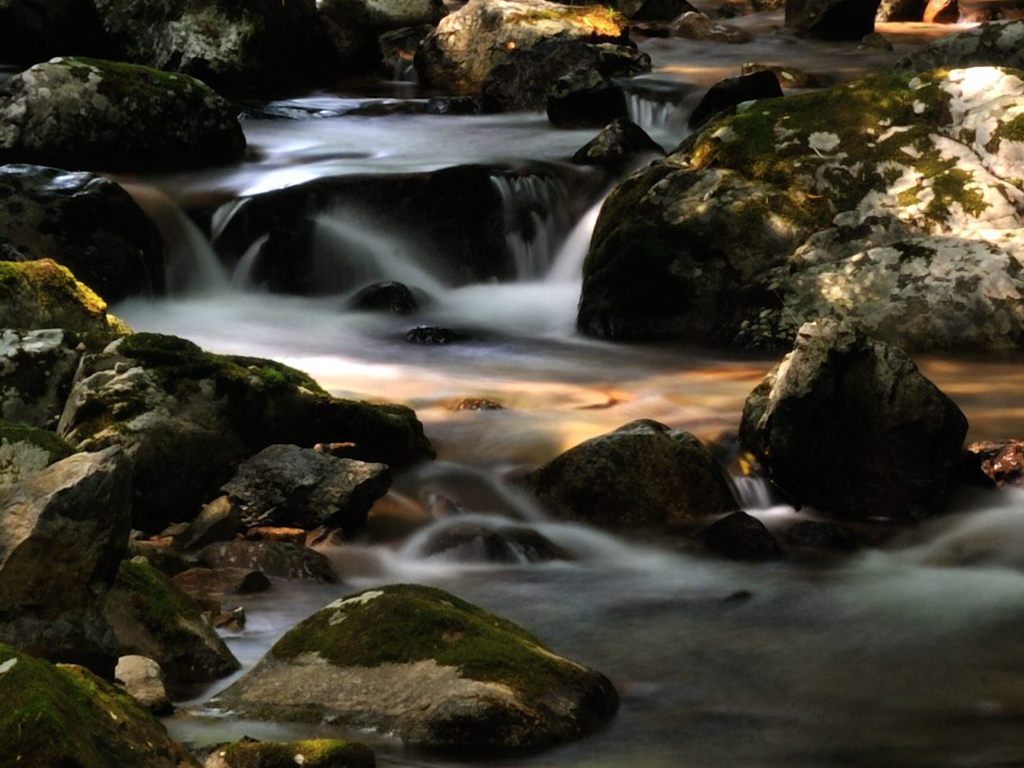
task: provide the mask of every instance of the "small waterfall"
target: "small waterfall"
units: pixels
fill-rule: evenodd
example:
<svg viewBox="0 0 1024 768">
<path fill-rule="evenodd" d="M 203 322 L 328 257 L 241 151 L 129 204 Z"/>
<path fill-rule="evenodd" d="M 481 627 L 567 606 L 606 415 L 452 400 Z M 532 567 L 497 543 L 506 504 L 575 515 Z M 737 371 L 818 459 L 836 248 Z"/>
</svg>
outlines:
<svg viewBox="0 0 1024 768">
<path fill-rule="evenodd" d="M 627 106 L 630 119 L 651 135 L 669 135 L 679 140 L 687 133 L 687 118 L 690 110 L 694 105 L 688 102 L 696 93 L 693 86 L 674 83 L 661 83 L 642 79 L 629 81 L 623 83 L 627 96 Z"/>
<path fill-rule="evenodd" d="M 216 242 L 236 215 L 250 202 L 251 198 L 243 197 L 231 201 L 222 205 L 213 212 L 211 223 L 211 241 Z"/>
<path fill-rule="evenodd" d="M 600 200 L 591 207 L 577 223 L 563 243 L 545 277 L 545 282 L 556 283 L 578 282 L 581 278 L 583 263 L 587 254 L 595 226 L 606 197 L 603 195 Z"/>
<path fill-rule="evenodd" d="M 516 267 L 517 279 L 527 281 L 541 278 L 549 271 L 570 224 L 568 192 L 561 181 L 551 177 L 534 174 L 520 175 L 492 175 L 491 180 L 502 199 L 506 229 L 506 241 Z"/>
<path fill-rule="evenodd" d="M 257 258 L 270 235 L 263 235 L 255 240 L 246 250 L 231 276 L 231 286 L 238 290 L 250 290 L 255 287 L 252 275 Z"/>
</svg>

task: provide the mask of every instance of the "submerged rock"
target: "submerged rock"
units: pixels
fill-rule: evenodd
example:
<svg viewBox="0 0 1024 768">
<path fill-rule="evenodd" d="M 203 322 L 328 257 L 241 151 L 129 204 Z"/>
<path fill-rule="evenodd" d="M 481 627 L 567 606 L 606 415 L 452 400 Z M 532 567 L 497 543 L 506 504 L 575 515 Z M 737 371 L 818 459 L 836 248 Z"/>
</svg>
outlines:
<svg viewBox="0 0 1024 768">
<path fill-rule="evenodd" d="M 1024 20 L 985 23 L 941 38 L 927 45 L 914 50 L 899 61 L 897 67 L 922 72 L 940 68 L 1005 67 L 1024 69 Z"/>
<path fill-rule="evenodd" d="M 303 768 L 373 768 L 376 764 L 373 750 L 362 744 L 333 739 L 322 739 L 288 742 L 273 742 L 244 739 L 238 742 L 217 747 L 211 753 L 204 764 L 204 768 L 290 768 L 297 765 Z"/>
<path fill-rule="evenodd" d="M 150 68 L 96 59 L 60 58 L 35 66 L 11 78 L 0 89 L 0 162 L 22 162 L 62 167 L 110 170 L 210 165 L 239 160 L 245 151 L 245 138 L 231 105 L 198 80 Z"/>
<path fill-rule="evenodd" d="M 349 302 L 351 308 L 359 311 L 380 312 L 403 315 L 415 313 L 428 299 L 423 291 L 411 288 L 400 282 L 389 281 L 375 283 L 360 290 Z"/>
<path fill-rule="evenodd" d="M 315 582 L 333 583 L 337 581 L 337 576 L 330 560 L 320 553 L 301 545 L 279 541 L 258 541 L 237 540 L 210 544 L 201 551 L 199 556 L 200 562 L 209 568 L 216 569 L 235 568 L 256 569 L 269 576 Z"/>
<path fill-rule="evenodd" d="M 783 97 L 783 93 L 775 73 L 769 70 L 763 70 L 722 80 L 710 87 L 687 120 L 690 128 L 699 128 L 716 116 L 744 102 Z"/>
<path fill-rule="evenodd" d="M 79 341 L 75 334 L 58 329 L 30 331 L 0 329 L 0 420 L 10 421 L 45 429 L 55 427 L 63 407 L 81 356 L 78 349 Z"/>
<path fill-rule="evenodd" d="M 699 540 L 711 551 L 729 559 L 752 561 L 766 561 L 784 558 L 784 552 L 771 532 L 755 517 L 741 511 L 736 511 L 712 523 L 701 531 L 698 535 Z"/>
<path fill-rule="evenodd" d="M 586 165 L 596 165 L 615 170 L 619 170 L 651 158 L 664 156 L 664 149 L 636 124 L 626 118 L 620 118 L 606 125 L 595 138 L 590 141 L 573 155 L 573 162 Z"/>
<path fill-rule="evenodd" d="M 812 36 L 828 40 L 857 40 L 873 32 L 876 14 L 881 0 L 786 0 L 785 9 L 785 19 L 787 27 Z"/>
<path fill-rule="evenodd" d="M 407 744 L 450 752 L 512 752 L 549 746 L 583 736 L 606 720 L 617 707 L 617 695 L 608 679 L 545 648 L 540 641 L 516 626 L 438 589 L 402 584 L 370 590 L 335 601 L 284 635 L 251 672 L 219 696 L 219 702 L 249 716 L 304 721 L 328 718 L 335 722 L 394 733 Z"/>
<path fill-rule="evenodd" d="M 444 526 L 433 531 L 416 550 L 421 557 L 437 557 L 454 562 L 479 562 L 500 563 L 545 562 L 553 560 L 573 560 L 573 555 L 538 532 L 526 526 L 491 525 L 467 521 Z"/>
<path fill-rule="evenodd" d="M 419 326 L 408 331 L 404 337 L 409 343 L 421 345 L 444 345 L 469 342 L 473 340 L 472 335 L 453 329 L 430 326 Z"/>
<path fill-rule="evenodd" d="M 828 318 L 801 327 L 793 350 L 749 396 L 745 405 L 740 433 L 741 441 L 761 461 L 772 481 L 798 504 L 808 504 L 822 512 L 853 519 L 888 518 L 911 521 L 941 511 L 948 502 L 968 421 L 953 402 L 924 377 L 906 354 L 890 345 L 869 339 L 859 330 Z"/>
</svg>

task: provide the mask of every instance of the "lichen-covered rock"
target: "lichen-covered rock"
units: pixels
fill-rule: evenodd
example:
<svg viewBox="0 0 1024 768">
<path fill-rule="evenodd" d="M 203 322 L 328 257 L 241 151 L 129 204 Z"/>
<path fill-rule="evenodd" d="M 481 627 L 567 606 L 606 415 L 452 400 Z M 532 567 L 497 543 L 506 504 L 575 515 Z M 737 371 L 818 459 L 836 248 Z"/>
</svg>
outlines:
<svg viewBox="0 0 1024 768">
<path fill-rule="evenodd" d="M 855 327 L 828 318 L 801 327 L 793 351 L 756 387 L 745 403 L 740 433 L 741 442 L 761 461 L 773 482 L 799 504 L 807 504 L 825 513 L 855 519 L 884 518 L 912 520 L 941 511 L 948 500 L 968 423 L 956 405 L 920 373 L 910 358 L 896 347 L 870 339 Z"/>
<path fill-rule="evenodd" d="M 162 724 L 143 707 L 102 679 L 79 667 L 54 665 L 0 644 L 0 741 L 4 746 L 3 760 L 6 765 L 39 768 L 126 768 L 131 765 L 152 768 L 199 768 L 186 750 L 171 740 Z"/>
<path fill-rule="evenodd" d="M 115 580 L 119 563 L 126 549 L 130 527 L 130 469 L 122 451 L 114 447 L 94 454 L 77 454 L 23 477 L 20 483 L 0 487 L 0 618 L 0 640 L 53 660 L 71 661 L 109 672 L 117 657 L 115 640 L 100 610 L 100 600 Z"/>
<path fill-rule="evenodd" d="M 654 157 L 664 157 L 664 149 L 637 125 L 628 119 L 620 118 L 605 126 L 596 137 L 578 150 L 573 156 L 573 163 L 600 166 L 613 170 L 618 170 L 639 164 Z"/>
<path fill-rule="evenodd" d="M 166 576 L 153 568 L 142 558 L 121 562 L 115 584 L 106 597 L 105 614 L 116 636 L 120 655 L 139 655 L 155 660 L 161 667 L 169 680 L 177 683 L 204 682 L 222 677 L 238 669 L 239 663 L 210 624 L 206 621 L 198 604 Z"/>
<path fill-rule="evenodd" d="M 577 7 L 537 0 L 471 0 L 465 6 L 444 18 L 433 33 L 424 40 L 416 57 L 416 68 L 425 83 L 457 91 L 478 91 L 493 68 L 509 60 L 513 52 L 531 48 L 544 41 L 556 38 L 597 43 L 625 43 L 628 39 L 628 21 L 617 13 L 599 5 Z"/>
<path fill-rule="evenodd" d="M 200 552 L 199 559 L 202 564 L 212 569 L 238 568 L 257 569 L 268 576 L 306 581 L 333 583 L 337 581 L 337 575 L 329 559 L 322 554 L 305 546 L 283 541 L 261 541 L 235 540 L 228 542 L 219 542 L 208 545 Z"/>
<path fill-rule="evenodd" d="M 19 162 L 62 167 L 110 170 L 191 166 L 224 163 L 240 159 L 246 146 L 241 127 L 230 105 L 207 86 L 191 77 L 133 65 L 87 58 L 56 58 L 12 77 L 0 89 L 0 162 Z"/>
<path fill-rule="evenodd" d="M 0 0 L 0 48 L 4 61 L 31 64 L 60 55 L 97 53 L 102 44 L 102 31 L 94 4 L 88 0 L 50 0 L 46 3 L 35 0 Z"/>
<path fill-rule="evenodd" d="M 1022 257 L 1018 232 L 1024 224 L 1024 75 L 1016 70 L 977 68 L 916 74 L 902 72 L 876 75 L 825 91 L 745 105 L 692 136 L 666 161 L 628 178 L 605 203 L 585 265 L 578 326 L 586 333 L 613 338 L 670 337 L 724 344 L 777 345 L 780 338 L 759 330 L 779 323 L 793 329 L 817 314 L 781 318 L 782 308 L 820 307 L 821 299 L 809 294 L 779 298 L 780 275 L 836 262 L 876 248 L 907 241 L 916 258 L 912 266 L 899 257 L 875 262 L 892 273 L 870 277 L 876 287 L 915 281 L 932 306 L 944 301 L 952 279 L 961 293 L 946 318 L 971 312 L 978 338 L 993 339 L 991 347 L 1017 343 L 1016 325 L 1006 315 Z M 950 261 L 950 250 L 937 242 L 917 239 L 936 237 L 962 241 L 970 251 Z M 932 337 L 926 347 L 940 349 L 961 346 L 965 333 Z M 793 281 L 793 290 L 817 291 L 820 284 L 815 276 Z M 894 341 L 911 346 L 919 339 L 912 325 Z M 845 297 L 827 290 L 825 299 L 840 308 Z M 892 221 L 879 240 L 874 222 Z M 866 321 L 869 326 L 884 326 L 882 318 Z M 910 278 L 913 268 L 926 273 Z"/>
<path fill-rule="evenodd" d="M 110 301 L 117 301 L 129 295 L 159 292 L 164 288 L 164 253 L 160 235 L 150 220 L 120 185 L 102 176 L 39 166 L 10 164 L 0 167 L 0 244 L 6 243 L 27 260 L 51 258 L 70 269 L 79 279 Z"/>
<path fill-rule="evenodd" d="M 704 516 L 724 513 L 737 508 L 720 470 L 704 445 L 691 434 L 671 429 L 657 422 L 642 420 L 627 424 L 612 432 L 581 443 L 539 469 L 529 478 L 528 483 L 548 511 L 560 518 L 580 521 L 607 528 L 630 531 L 647 530 L 669 530 L 687 528 Z"/>
<path fill-rule="evenodd" d="M 124 446 L 134 465 L 135 528 L 156 533 L 171 521 L 190 521 L 220 485 L 229 480 L 238 463 L 268 445 L 287 443 L 310 447 L 318 443 L 353 442 L 357 458 L 400 467 L 434 455 L 412 410 L 396 405 L 376 405 L 332 398 L 305 374 L 275 362 L 252 358 L 214 355 L 183 339 L 151 334 L 138 334 L 120 339 L 99 354 L 85 356 L 59 424 L 59 432 L 74 446 L 87 451 L 113 444 Z"/>
<path fill-rule="evenodd" d="M 63 407 L 81 355 L 77 336 L 70 332 L 58 329 L 27 331 L 0 329 L 0 419 L 46 429 L 55 427 Z"/>
<path fill-rule="evenodd" d="M 247 0 L 241 3 L 234 0 L 94 0 L 104 27 L 119 58 L 139 64 L 185 73 L 227 92 L 270 93 L 301 84 L 324 82 L 336 73 L 339 62 L 317 12 L 315 0 Z"/>
<path fill-rule="evenodd" d="M 452 752 L 515 751 L 549 746 L 585 735 L 606 720 L 617 707 L 617 695 L 607 678 L 545 648 L 539 640 L 518 627 L 438 589 L 400 584 L 366 591 L 334 601 L 283 636 L 253 670 L 218 697 L 223 705 L 255 717 L 305 721 L 324 719 L 391 732 L 409 744 Z"/>
<path fill-rule="evenodd" d="M 378 0 L 320 0 L 317 4 L 317 10 L 326 25 L 327 32 L 343 65 L 365 68 L 378 64 L 381 60 L 381 51 L 378 40 L 382 34 L 396 30 L 428 25 L 432 28 L 446 16 L 448 12 L 442 0 L 389 0 L 385 3 Z"/>
<path fill-rule="evenodd" d="M 923 72 L 939 68 L 1002 67 L 1024 69 L 1024 20 L 1018 21 L 1001 21 L 984 23 L 941 38 L 927 45 L 914 50 L 899 61 L 898 67 Z"/>
<path fill-rule="evenodd" d="M 785 9 L 785 19 L 787 27 L 812 36 L 828 40 L 857 40 L 873 32 L 876 15 L 880 0 L 786 0 Z"/>
<path fill-rule="evenodd" d="M 73 449 L 52 432 L 21 424 L 11 423 L 0 419 L 0 486 L 13 485 L 21 481 L 31 474 L 47 467 L 59 460 L 66 458 L 74 453 Z"/>
<path fill-rule="evenodd" d="M 115 681 L 122 686 L 127 694 L 145 708 L 158 715 L 170 714 L 173 709 L 167 696 L 163 674 L 159 664 L 152 659 L 137 655 L 127 655 L 119 658 L 115 670 Z"/>
<path fill-rule="evenodd" d="M 333 739 L 323 739 L 288 742 L 268 742 L 245 739 L 239 742 L 217 747 L 212 751 L 204 764 L 204 768 L 293 768 L 298 765 L 304 768 L 373 768 L 376 764 L 373 750 L 362 744 Z"/>
<path fill-rule="evenodd" d="M 374 502 L 388 491 L 391 483 L 391 473 L 385 465 L 340 458 L 292 445 L 274 445 L 266 448 L 240 465 L 236 474 L 222 489 L 239 509 L 245 527 L 261 526 L 296 527 L 310 530 L 323 526 L 343 529 L 349 536 L 365 528 L 367 513 Z"/>
</svg>

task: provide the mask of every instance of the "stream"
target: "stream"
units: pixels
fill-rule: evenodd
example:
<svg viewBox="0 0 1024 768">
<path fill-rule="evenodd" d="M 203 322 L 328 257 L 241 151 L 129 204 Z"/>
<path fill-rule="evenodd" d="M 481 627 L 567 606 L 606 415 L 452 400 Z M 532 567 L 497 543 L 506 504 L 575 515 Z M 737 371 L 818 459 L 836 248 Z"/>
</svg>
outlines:
<svg viewBox="0 0 1024 768">
<path fill-rule="evenodd" d="M 237 166 L 184 173 L 119 177 L 162 230 L 170 254 L 168 298 L 127 300 L 112 309 L 136 329 L 182 335 L 214 351 L 272 357 L 307 371 L 338 396 L 404 402 L 417 410 L 439 459 L 398 476 L 391 497 L 428 510 L 435 518 L 427 530 L 398 543 L 357 542 L 321 549 L 336 562 L 343 584 L 328 586 L 277 581 L 271 592 L 242 599 L 249 617 L 245 631 L 225 635 L 246 671 L 289 628 L 340 594 L 388 583 L 413 582 L 439 586 L 522 624 L 556 650 L 606 673 L 622 696 L 621 710 L 603 731 L 559 749 L 487 765 L 614 768 L 1009 766 L 1024 763 L 1024 491 L 962 493 L 952 514 L 905 533 L 881 549 L 827 563 L 737 565 L 681 550 L 671 541 L 634 542 L 588 528 L 549 521 L 535 503 L 505 480 L 510 471 L 546 461 L 579 442 L 639 418 L 652 418 L 710 439 L 737 428 L 744 399 L 777 358 L 669 345 L 618 345 L 584 339 L 573 332 L 582 264 L 603 195 L 596 173 L 570 169 L 565 160 L 595 132 L 554 130 L 540 113 L 467 117 L 395 114 L 377 117 L 345 115 L 365 105 L 426 97 L 407 84 L 382 81 L 299 96 L 264 107 L 299 119 L 244 120 L 251 158 Z M 438 269 L 415 231 L 374 231 L 350 208 L 319 213 L 314 244 L 328 260 L 332 243 L 344 242 L 366 280 L 400 280 L 425 290 L 434 301 L 410 317 L 351 312 L 344 293 L 305 298 L 270 293 L 253 284 L 251 254 L 227 269 L 211 244 L 211 235 L 184 212 L 214 206 L 211 228 L 224 227 L 249 197 L 318 179 L 431 170 L 469 163 L 500 166 L 538 162 L 592 179 L 582 200 L 556 176 L 518 184 L 494 180 L 505 200 L 528 195 L 541 212 L 529 236 L 509 232 L 517 279 L 459 286 Z M 952 30 L 917 24 L 879 25 L 896 46 L 893 52 L 806 41 L 774 32 L 782 23 L 779 11 L 733 20 L 757 36 L 748 46 L 665 39 L 640 41 L 654 59 L 655 71 L 628 84 L 632 116 L 669 149 L 685 136 L 685 118 L 707 86 L 749 61 L 788 64 L 843 80 L 889 64 L 910 47 Z M 968 413 L 972 440 L 1024 435 L 1024 358 L 924 358 L 919 365 Z M 330 727 L 244 721 L 207 704 L 229 679 L 193 693 L 167 725 L 175 738 L 202 746 L 249 736 L 280 739 L 339 733 L 374 745 L 381 766 L 444 766 L 461 764 L 409 751 L 387 736 Z M 527 524 L 576 556 L 572 562 L 487 564 L 424 556 L 422 537 L 451 523 L 453 511 L 486 527 Z M 736 485 L 743 505 L 772 528 L 807 513 L 775 504 L 763 483 L 748 479 Z M 403 333 L 415 324 L 471 329 L 473 342 L 445 346 L 408 345 Z M 464 397 L 496 400 L 503 410 L 454 410 Z"/>
</svg>

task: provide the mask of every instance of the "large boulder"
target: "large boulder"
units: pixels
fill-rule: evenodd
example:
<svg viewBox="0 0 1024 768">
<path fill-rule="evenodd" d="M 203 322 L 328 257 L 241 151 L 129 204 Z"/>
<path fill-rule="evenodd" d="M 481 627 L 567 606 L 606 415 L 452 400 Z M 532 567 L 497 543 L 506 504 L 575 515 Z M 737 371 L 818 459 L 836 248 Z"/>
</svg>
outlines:
<svg viewBox="0 0 1024 768">
<path fill-rule="evenodd" d="M 0 329 L 0 420 L 20 423 L 44 429 L 55 427 L 64 405 L 81 356 L 78 337 L 73 333 L 59 329 L 27 331 Z"/>
<path fill-rule="evenodd" d="M 874 31 L 875 17 L 881 0 L 786 0 L 785 9 L 785 19 L 787 27 L 812 36 L 828 40 L 858 40 Z"/>
<path fill-rule="evenodd" d="M 21 424 L 10 423 L 0 419 L 0 487 L 13 485 L 22 481 L 32 474 L 70 456 L 74 451 L 54 433 Z"/>
<path fill-rule="evenodd" d="M 122 451 L 114 447 L 96 453 L 74 455 L 23 478 L 19 483 L 0 487 L 0 640 L 53 660 L 81 663 L 105 672 L 111 671 L 118 655 L 113 635 L 102 614 L 100 602 L 116 578 L 119 563 L 127 547 L 130 524 L 130 467 Z"/>
<path fill-rule="evenodd" d="M 432 28 L 449 13 L 441 0 L 352 0 L 320 0 L 317 4 L 317 10 L 324 21 L 332 43 L 341 61 L 345 64 L 359 68 L 366 68 L 379 64 L 381 60 L 381 50 L 377 40 L 383 34 L 405 28 L 428 26 Z"/>
<path fill-rule="evenodd" d="M 400 467 L 434 455 L 412 410 L 396 405 L 375 405 L 330 397 L 307 375 L 276 362 L 252 358 L 214 355 L 183 339 L 151 334 L 138 334 L 120 339 L 98 354 L 84 357 L 58 428 L 67 441 L 85 451 L 121 444 L 134 463 L 135 527 L 157 533 L 170 521 L 191 521 L 217 489 L 231 477 L 238 463 L 269 445 L 287 443 L 308 447 L 319 443 L 354 442 L 354 457 Z"/>
<path fill-rule="evenodd" d="M 1005 67 L 1024 69 L 1024 21 L 1001 21 L 981 24 L 941 38 L 925 46 L 913 50 L 900 60 L 896 66 L 914 71 L 925 72 L 938 68 Z"/>
<path fill-rule="evenodd" d="M 317 11 L 315 0 L 245 0 L 94 0 L 105 30 L 118 57 L 127 61 L 190 75 L 228 92 L 267 93 L 298 85 L 328 81 L 336 72 L 338 60 Z"/>
<path fill-rule="evenodd" d="M 870 339 L 857 328 L 828 318 L 801 327 L 793 350 L 755 389 L 745 403 L 740 433 L 741 442 L 761 461 L 772 481 L 794 501 L 837 516 L 861 519 L 882 517 L 910 521 L 943 510 L 954 482 L 968 422 L 956 405 L 919 372 L 911 359 L 896 347 Z"/>
<path fill-rule="evenodd" d="M 102 45 L 102 30 L 94 4 L 89 0 L 0 0 L 0 50 L 5 63 L 13 62 L 31 64 L 60 55 L 85 55 L 97 53 Z"/>
<path fill-rule="evenodd" d="M 796 328 L 820 315 L 853 316 L 889 341 L 910 347 L 943 350 L 978 342 L 990 347 L 1016 346 L 1021 339 L 1015 304 L 1024 293 L 1020 231 L 1024 225 L 1024 169 L 1018 159 L 1024 149 L 1024 72 L 994 68 L 877 75 L 822 92 L 757 102 L 705 126 L 664 161 L 630 176 L 608 199 L 599 218 L 586 262 L 578 325 L 584 333 L 610 338 L 680 338 L 703 343 L 778 347 Z M 962 327 L 965 315 L 976 330 Z"/>
<path fill-rule="evenodd" d="M 608 679 L 545 648 L 539 640 L 513 624 L 442 591 L 422 586 L 401 585 L 378 588 L 342 598 L 326 606 L 283 636 L 253 670 L 217 698 L 233 710 L 253 717 L 306 721 L 324 720 L 394 733 L 407 744 L 452 752 L 511 752 L 548 746 L 582 736 L 605 721 L 617 707 L 617 695 Z"/>
<path fill-rule="evenodd" d="M 294 765 L 310 768 L 374 768 L 376 764 L 374 750 L 362 744 L 334 739 L 321 739 L 287 742 L 265 742 L 247 738 L 235 743 L 219 746 L 212 751 L 204 764 L 204 768 L 289 768 Z"/>
<path fill-rule="evenodd" d="M 180 167 L 224 163 L 241 159 L 246 145 L 239 122 L 229 104 L 201 82 L 190 77 L 139 66 L 87 58 L 56 58 L 12 77 L 0 89 L 0 163 L 22 162 L 63 167 L 107 170 Z"/>
<path fill-rule="evenodd" d="M 142 706 L 107 682 L 80 667 L 51 664 L 0 644 L 0 743 L 4 744 L 4 765 L 36 768 L 120 768 L 130 766 L 145 766 L 149 768 L 198 768 L 198 764 L 185 749 L 171 740 L 162 724 Z"/>
<path fill-rule="evenodd" d="M 695 437 L 650 420 L 630 422 L 611 433 L 586 441 L 562 454 L 530 475 L 528 483 L 546 509 L 558 518 L 580 521 L 607 528 L 629 531 L 687 529 L 704 516 L 724 513 L 737 508 L 722 473 L 705 446 Z"/>
<path fill-rule="evenodd" d="M 514 52 L 528 49 L 553 38 L 599 43 L 622 43 L 628 41 L 628 21 L 617 13 L 599 5 L 577 7 L 536 0 L 471 0 L 467 4 L 441 21 L 436 30 L 423 41 L 416 57 L 416 66 L 422 80 L 428 84 L 457 91 L 479 91 L 491 70 L 508 61 Z"/>
<path fill-rule="evenodd" d="M 98 175 L 39 166 L 13 165 L 0 166 L 0 244 L 8 244 L 26 260 L 50 258 L 67 267 L 82 281 L 110 301 L 117 301 L 131 294 L 159 292 L 164 286 L 164 257 L 162 239 L 153 224 L 125 190 L 117 183 Z"/>
</svg>

